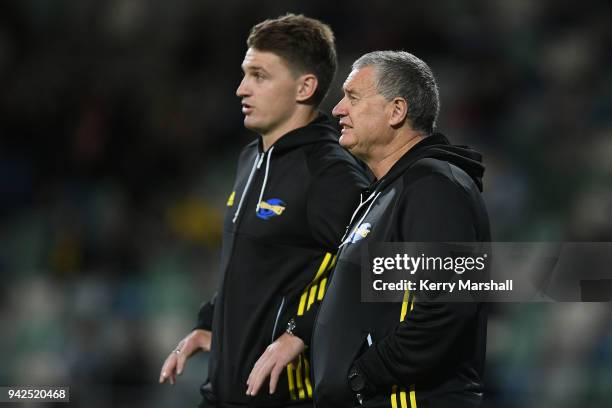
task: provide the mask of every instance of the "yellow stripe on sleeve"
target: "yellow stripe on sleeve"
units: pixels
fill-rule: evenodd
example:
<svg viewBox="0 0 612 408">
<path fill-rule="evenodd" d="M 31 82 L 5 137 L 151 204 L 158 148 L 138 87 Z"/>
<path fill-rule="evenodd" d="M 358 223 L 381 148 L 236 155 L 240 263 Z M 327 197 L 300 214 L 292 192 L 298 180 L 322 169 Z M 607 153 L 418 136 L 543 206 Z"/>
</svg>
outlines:
<svg viewBox="0 0 612 408">
<path fill-rule="evenodd" d="M 411 385 L 410 388 L 410 398 L 411 408 L 417 408 L 416 397 L 415 385 Z"/>
<path fill-rule="evenodd" d="M 308 360 L 305 354 L 303 358 L 304 360 L 305 374 L 304 379 L 305 381 L 308 398 L 312 398 L 312 387 L 310 379 L 310 369 Z"/>
<path fill-rule="evenodd" d="M 409 302 L 409 291 L 407 288 L 404 293 L 401 310 L 400 318 L 400 322 L 403 322 L 407 313 Z"/>
<path fill-rule="evenodd" d="M 402 390 L 400 393 L 400 397 L 401 405 L 402 408 L 408 408 L 407 401 L 406 392 Z"/>
<path fill-rule="evenodd" d="M 323 299 L 325 293 L 327 281 L 327 277 L 322 279 L 319 285 L 319 289 L 317 297 L 317 301 L 318 299 L 319 301 Z"/>
<path fill-rule="evenodd" d="M 391 401 L 391 407 L 394 408 L 398 408 L 397 403 L 397 387 L 395 384 L 392 388 L 392 392 L 390 397 Z"/>
<path fill-rule="evenodd" d="M 318 270 L 312 282 L 316 282 L 319 277 L 326 271 L 328 263 L 332 257 L 332 253 L 326 253 L 322 262 L 320 265 Z"/>
<path fill-rule="evenodd" d="M 290 395 L 292 400 L 296 400 L 297 399 L 295 391 L 294 379 L 293 378 L 294 367 L 293 363 L 291 363 L 287 365 L 287 368 L 288 384 Z"/>
<path fill-rule="evenodd" d="M 400 317 L 400 322 L 404 322 L 408 309 L 411 311 L 414 309 L 414 295 L 410 300 L 410 295 L 408 290 L 406 290 L 403 298 Z M 410 386 L 410 408 L 417 408 L 416 397 L 415 385 L 414 384 Z M 402 390 L 400 393 L 401 407 L 404 408 L 408 408 L 407 403 L 407 399 L 406 392 Z M 392 405 L 393 403 L 393 395 L 392 397 Z"/>
<path fill-rule="evenodd" d="M 303 315 L 305 310 L 307 297 L 308 295 L 306 291 L 301 295 L 297 314 L 299 316 Z"/>
<path fill-rule="evenodd" d="M 313 285 L 310 289 L 309 297 L 308 301 L 307 310 L 309 310 L 313 303 L 314 303 L 318 286 L 319 285 Z"/>
<path fill-rule="evenodd" d="M 302 316 L 304 312 L 310 309 L 315 300 L 322 300 L 327 282 L 327 277 L 322 278 L 320 283 L 317 282 L 325 272 L 331 270 L 336 262 L 337 256 L 327 252 L 324 256 L 311 283 L 306 287 L 300 297 L 297 314 L 298 316 Z M 287 366 L 288 384 L 290 393 L 292 400 L 301 399 L 312 398 L 313 391 L 310 379 L 310 368 L 309 363 L 305 355 L 300 354 L 297 367 L 292 362 Z M 294 380 L 294 372 L 295 374 L 295 383 Z"/>
<path fill-rule="evenodd" d="M 295 372 L 296 372 L 296 380 L 299 399 L 305 399 L 305 394 L 302 379 L 302 357 L 300 354 L 298 362 L 298 365 Z"/>
<path fill-rule="evenodd" d="M 319 277 L 325 272 L 332 256 L 332 253 L 326 253 L 310 285 L 306 287 L 300 298 L 297 315 L 302 316 L 306 310 L 308 310 L 312 304 L 314 299 L 311 294 L 312 302 L 309 298 L 309 293 L 312 289 L 311 285 L 316 282 Z M 306 303 L 308 299 L 308 304 Z"/>
<path fill-rule="evenodd" d="M 337 254 L 333 256 L 331 263 L 328 269 L 331 270 L 335 266 L 337 259 Z"/>
</svg>

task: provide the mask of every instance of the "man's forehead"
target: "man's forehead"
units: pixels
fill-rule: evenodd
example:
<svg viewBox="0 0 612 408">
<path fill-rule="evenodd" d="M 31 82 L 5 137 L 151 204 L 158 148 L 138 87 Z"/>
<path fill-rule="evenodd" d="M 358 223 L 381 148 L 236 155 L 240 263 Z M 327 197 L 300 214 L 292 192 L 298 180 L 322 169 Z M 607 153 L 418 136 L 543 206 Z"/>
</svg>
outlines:
<svg viewBox="0 0 612 408">
<path fill-rule="evenodd" d="M 374 87 L 374 68 L 370 66 L 368 66 L 358 69 L 353 69 L 349 74 L 343 85 L 344 90 L 348 92 L 363 92 L 369 89 Z"/>
<path fill-rule="evenodd" d="M 279 64 L 283 63 L 282 59 L 276 54 L 272 52 L 268 51 L 263 51 L 252 48 L 249 48 L 246 53 L 241 65 L 243 69 L 252 68 L 265 68 L 269 69 Z"/>
</svg>

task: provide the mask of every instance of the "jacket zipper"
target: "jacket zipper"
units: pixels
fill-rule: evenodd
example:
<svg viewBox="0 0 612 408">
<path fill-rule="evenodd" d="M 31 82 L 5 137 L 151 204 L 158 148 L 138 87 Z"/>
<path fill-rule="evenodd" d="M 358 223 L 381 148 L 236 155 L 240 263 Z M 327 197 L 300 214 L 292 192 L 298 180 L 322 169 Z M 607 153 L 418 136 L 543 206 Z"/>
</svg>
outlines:
<svg viewBox="0 0 612 408">
<path fill-rule="evenodd" d="M 252 167 L 248 177 L 240 199 L 234 215 L 232 219 L 232 223 L 236 225 L 236 230 L 238 224 L 236 223 L 239 217 L 244 202 L 247 197 L 247 195 L 251 186 L 252 181 L 254 180 L 265 155 L 265 153 L 260 154 L 258 153 L 254 163 Z"/>
<path fill-rule="evenodd" d="M 284 307 L 285 297 L 284 295 L 281 300 L 281 303 L 278 309 L 273 329 L 271 338 L 271 342 L 274 342 L 277 328 L 281 313 L 282 313 Z"/>
</svg>

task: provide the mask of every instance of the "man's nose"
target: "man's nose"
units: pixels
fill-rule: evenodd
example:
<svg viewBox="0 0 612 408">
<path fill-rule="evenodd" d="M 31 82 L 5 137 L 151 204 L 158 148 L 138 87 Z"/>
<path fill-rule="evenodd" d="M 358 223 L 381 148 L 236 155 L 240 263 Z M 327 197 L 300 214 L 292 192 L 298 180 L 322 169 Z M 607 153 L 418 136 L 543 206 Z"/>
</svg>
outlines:
<svg viewBox="0 0 612 408">
<path fill-rule="evenodd" d="M 236 91 L 236 95 L 239 97 L 249 96 L 248 95 L 249 93 L 248 88 L 246 82 L 246 75 L 241 81 Z"/>
<path fill-rule="evenodd" d="M 345 98 L 342 98 L 334 107 L 332 111 L 332 115 L 335 117 L 342 117 L 347 115 L 347 113 L 344 102 L 345 102 Z"/>
</svg>

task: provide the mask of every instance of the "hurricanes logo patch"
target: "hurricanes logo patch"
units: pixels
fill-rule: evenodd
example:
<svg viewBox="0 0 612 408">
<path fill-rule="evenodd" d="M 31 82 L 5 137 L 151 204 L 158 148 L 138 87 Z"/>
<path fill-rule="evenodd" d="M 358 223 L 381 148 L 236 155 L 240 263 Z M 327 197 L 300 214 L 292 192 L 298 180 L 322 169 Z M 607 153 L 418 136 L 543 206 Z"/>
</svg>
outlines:
<svg viewBox="0 0 612 408">
<path fill-rule="evenodd" d="M 281 200 L 277 198 L 271 198 L 273 199 L 263 200 L 259 203 L 259 209 L 256 214 L 260 219 L 268 220 L 269 218 L 281 215 L 285 209 L 285 203 Z"/>
<path fill-rule="evenodd" d="M 371 229 L 371 224 L 369 223 L 363 223 L 356 228 L 353 233 L 349 236 L 345 242 L 348 243 L 354 243 L 363 239 L 370 233 Z"/>
</svg>

